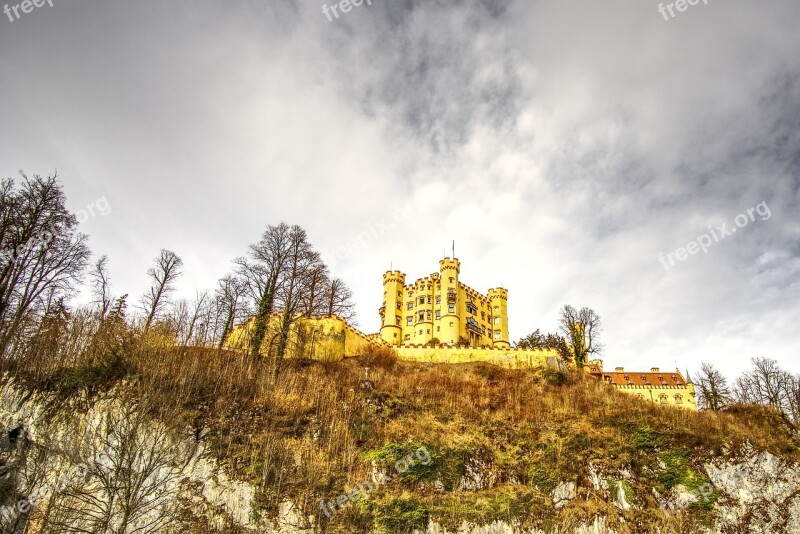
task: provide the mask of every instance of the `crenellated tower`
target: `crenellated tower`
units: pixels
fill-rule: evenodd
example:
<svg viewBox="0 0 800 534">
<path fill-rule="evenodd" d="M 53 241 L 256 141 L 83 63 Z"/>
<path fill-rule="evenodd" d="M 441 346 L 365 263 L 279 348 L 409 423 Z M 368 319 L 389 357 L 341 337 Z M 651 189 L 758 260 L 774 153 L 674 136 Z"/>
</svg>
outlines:
<svg viewBox="0 0 800 534">
<path fill-rule="evenodd" d="M 503 288 L 497 288 L 488 290 L 488 296 L 491 304 L 492 314 L 492 339 L 494 348 L 510 348 L 509 337 L 507 306 L 508 296 L 508 291 Z"/>
<path fill-rule="evenodd" d="M 402 340 L 402 310 L 405 280 L 405 274 L 399 271 L 387 271 L 383 277 L 383 284 L 384 288 L 383 303 L 379 311 L 381 318 L 381 322 L 380 337 L 385 341 L 393 345 L 399 345 Z"/>
<path fill-rule="evenodd" d="M 460 291 L 459 283 L 460 263 L 457 258 L 445 258 L 440 261 L 441 296 L 443 303 L 441 307 L 441 311 L 440 332 L 437 333 L 439 338 L 443 343 L 452 344 L 458 341 L 461 333 L 459 307 L 460 301 L 459 297 Z"/>
</svg>

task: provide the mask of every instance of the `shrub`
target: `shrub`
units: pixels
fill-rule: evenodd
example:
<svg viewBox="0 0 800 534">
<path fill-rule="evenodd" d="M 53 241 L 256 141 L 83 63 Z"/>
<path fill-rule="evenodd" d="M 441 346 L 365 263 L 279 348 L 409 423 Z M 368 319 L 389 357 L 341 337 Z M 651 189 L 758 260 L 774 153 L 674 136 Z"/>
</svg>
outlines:
<svg viewBox="0 0 800 534">
<path fill-rule="evenodd" d="M 422 504 L 418 501 L 413 499 L 393 498 L 387 503 L 379 507 L 375 512 L 375 520 L 378 525 L 383 528 L 386 532 L 399 534 L 412 532 L 416 530 L 423 530 L 427 527 L 430 515 L 429 510 Z"/>
<path fill-rule="evenodd" d="M 64 399 L 80 391 L 85 391 L 90 397 L 100 391 L 109 387 L 126 376 L 131 370 L 131 366 L 119 354 L 112 354 L 96 363 L 87 362 L 65 371 L 60 381 L 59 392 Z"/>
<path fill-rule="evenodd" d="M 569 375 L 567 372 L 552 370 L 548 369 L 544 369 L 541 373 L 545 381 L 549 384 L 555 386 L 560 386 L 564 384 L 568 381 Z"/>
<path fill-rule="evenodd" d="M 386 443 L 381 449 L 369 451 L 363 454 L 365 461 L 374 462 L 377 467 L 391 476 L 397 474 L 397 478 L 403 482 L 410 483 L 435 480 L 438 468 L 442 465 L 442 459 L 428 446 L 413 441 L 409 441 L 404 444 Z M 402 473 L 396 468 L 404 464 Z M 420 454 L 422 450 L 427 451 L 428 457 L 424 452 Z"/>
<path fill-rule="evenodd" d="M 391 370 L 397 365 L 398 359 L 397 355 L 393 348 L 384 346 L 378 347 L 371 347 L 364 353 L 360 359 L 366 366 L 383 368 L 384 369 Z"/>
</svg>

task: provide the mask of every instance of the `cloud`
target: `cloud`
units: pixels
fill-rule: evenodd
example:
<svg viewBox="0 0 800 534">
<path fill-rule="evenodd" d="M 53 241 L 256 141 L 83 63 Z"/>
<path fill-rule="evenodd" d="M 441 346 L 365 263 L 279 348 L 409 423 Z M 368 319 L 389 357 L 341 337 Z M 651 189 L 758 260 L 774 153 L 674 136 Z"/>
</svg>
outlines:
<svg viewBox="0 0 800 534">
<path fill-rule="evenodd" d="M 512 338 L 537 329 L 554 330 L 559 307 L 566 303 L 591 306 L 604 318 L 608 365 L 694 367 L 707 360 L 735 375 L 752 356 L 769 355 L 797 371 L 800 342 L 786 335 L 800 319 L 798 276 L 800 272 L 800 127 L 799 5 L 789 0 L 757 5 L 739 0 L 700 5 L 665 23 L 654 2 L 376 1 L 329 22 L 315 2 L 161 5 L 156 13 L 145 5 L 110 5 L 76 2 L 31 14 L 0 31 L 3 88 L 16 105 L 7 107 L 3 119 L 15 136 L 0 147 L 6 177 L 20 169 L 45 173 L 58 166 L 76 208 L 104 195 L 113 207 L 111 216 L 87 222 L 95 252 L 108 253 L 119 292 L 142 293 L 148 261 L 162 247 L 172 248 L 186 259 L 183 293 L 214 283 L 268 224 L 284 220 L 303 225 L 333 267 L 353 287 L 362 329 L 377 330 L 381 273 L 392 265 L 414 279 L 431 273 L 454 239 L 464 282 L 477 289 L 507 286 Z M 669 252 L 762 201 L 768 202 L 774 217 L 747 228 L 709 250 L 665 272 L 657 253 Z M 334 252 L 397 210 L 412 214 L 349 255 Z"/>
</svg>

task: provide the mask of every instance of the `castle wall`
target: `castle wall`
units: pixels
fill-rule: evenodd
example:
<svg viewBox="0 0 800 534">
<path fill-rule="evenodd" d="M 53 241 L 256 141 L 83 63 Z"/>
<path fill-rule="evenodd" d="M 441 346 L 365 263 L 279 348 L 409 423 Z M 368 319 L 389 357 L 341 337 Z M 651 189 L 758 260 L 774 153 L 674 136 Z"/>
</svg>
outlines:
<svg viewBox="0 0 800 534">
<path fill-rule="evenodd" d="M 485 362 L 512 369 L 549 367 L 559 369 L 564 366 L 563 361 L 555 350 L 492 349 L 488 348 L 454 347 L 442 345 L 433 347 L 416 345 L 393 347 L 400 360 L 424 363 L 445 363 L 454 364 L 476 362 Z"/>
<path fill-rule="evenodd" d="M 567 369 L 556 350 L 493 349 L 488 347 L 476 348 L 468 347 L 412 345 L 394 346 L 375 334 L 367 335 L 347 324 L 345 320 L 336 316 L 315 316 L 296 319 L 291 326 L 286 358 L 304 357 L 317 360 L 339 361 L 346 357 L 360 356 L 377 347 L 392 346 L 400 360 L 424 363 L 447 363 L 454 364 L 476 362 L 487 362 L 511 369 L 548 367 L 556 369 Z M 247 349 L 252 332 L 253 320 L 243 325 L 238 325 L 231 334 L 225 344 L 226 349 Z M 267 356 L 276 343 L 280 322 L 280 314 L 274 314 L 269 321 L 261 354 Z"/>
<path fill-rule="evenodd" d="M 349 325 L 345 324 L 345 329 L 344 331 L 345 337 L 343 349 L 343 357 L 350 357 L 362 355 L 368 352 L 373 348 L 387 343 L 378 336 L 373 335 L 369 336 Z"/>
<path fill-rule="evenodd" d="M 332 361 L 340 361 L 347 352 L 348 329 L 352 330 L 341 317 L 334 316 L 314 316 L 294 319 L 290 327 L 285 358 L 305 357 L 317 360 Z M 246 323 L 235 327 L 225 342 L 224 347 L 233 350 L 243 350 L 249 346 L 255 321 L 251 320 Z M 263 356 L 269 355 L 271 350 L 275 349 L 280 330 L 281 314 L 273 314 L 268 321 L 265 336 L 260 351 Z"/>
</svg>

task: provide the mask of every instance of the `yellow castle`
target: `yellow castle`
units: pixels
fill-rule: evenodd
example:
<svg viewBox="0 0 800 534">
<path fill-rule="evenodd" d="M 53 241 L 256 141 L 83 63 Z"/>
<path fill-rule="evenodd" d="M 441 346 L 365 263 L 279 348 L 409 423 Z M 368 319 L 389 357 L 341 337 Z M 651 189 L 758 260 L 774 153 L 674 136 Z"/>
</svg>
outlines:
<svg viewBox="0 0 800 534">
<path fill-rule="evenodd" d="M 383 277 L 383 303 L 379 311 L 381 320 L 380 339 L 391 345 L 423 345 L 429 343 L 505 349 L 510 347 L 508 329 L 507 303 L 508 291 L 502 288 L 491 289 L 484 295 L 459 281 L 460 264 L 457 258 L 445 258 L 440 261 L 439 271 L 417 280 L 413 284 L 405 285 L 406 275 L 399 271 L 387 271 Z"/>
<path fill-rule="evenodd" d="M 365 334 L 335 315 L 313 316 L 296 315 L 291 324 L 286 357 L 333 361 L 366 354 L 378 347 L 391 347 L 401 360 L 425 363 L 461 363 L 484 362 L 514 369 L 543 368 L 566 370 L 575 364 L 564 360 L 557 350 L 549 348 L 539 349 L 510 348 L 507 309 L 508 291 L 502 288 L 489 289 L 484 295 L 459 281 L 460 264 L 457 258 L 441 259 L 439 271 L 406 286 L 405 274 L 399 271 L 387 271 L 383 277 L 383 303 L 379 310 L 381 325 L 379 333 Z M 649 373 L 627 372 L 618 367 L 614 372 L 604 372 L 602 360 L 591 360 L 583 368 L 587 374 L 605 382 L 620 391 L 657 403 L 697 410 L 694 386 L 678 373 L 661 373 L 654 367 Z M 249 345 L 253 323 L 249 321 L 236 327 L 226 340 L 225 347 L 231 349 L 244 349 Z M 268 322 L 267 332 L 261 352 L 269 356 L 276 346 L 281 320 L 280 314 L 275 312 Z"/>
</svg>

